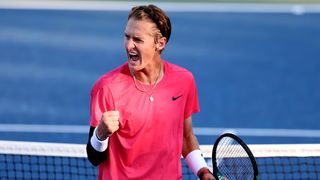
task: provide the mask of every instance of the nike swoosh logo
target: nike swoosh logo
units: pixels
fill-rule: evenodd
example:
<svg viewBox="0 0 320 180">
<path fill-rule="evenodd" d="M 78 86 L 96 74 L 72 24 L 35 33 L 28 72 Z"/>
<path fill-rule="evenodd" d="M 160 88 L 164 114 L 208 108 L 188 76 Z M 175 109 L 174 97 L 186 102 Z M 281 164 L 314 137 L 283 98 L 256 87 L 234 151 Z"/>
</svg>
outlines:
<svg viewBox="0 0 320 180">
<path fill-rule="evenodd" d="M 175 96 L 172 97 L 172 101 L 174 101 L 181 97 L 182 95 L 178 96 L 175 97 Z"/>
</svg>

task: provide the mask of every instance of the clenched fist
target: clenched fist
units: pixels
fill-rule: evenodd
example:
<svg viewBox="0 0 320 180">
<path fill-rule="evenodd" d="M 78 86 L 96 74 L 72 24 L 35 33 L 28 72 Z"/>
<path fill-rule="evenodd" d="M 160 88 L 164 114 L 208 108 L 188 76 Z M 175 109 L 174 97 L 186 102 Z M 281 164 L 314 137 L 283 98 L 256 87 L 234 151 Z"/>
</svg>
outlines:
<svg viewBox="0 0 320 180">
<path fill-rule="evenodd" d="M 120 114 L 119 116 L 119 111 L 107 111 L 102 114 L 102 115 L 100 123 L 97 130 L 97 136 L 98 136 L 100 140 L 104 140 L 110 136 L 119 129 L 119 120 Z"/>
</svg>

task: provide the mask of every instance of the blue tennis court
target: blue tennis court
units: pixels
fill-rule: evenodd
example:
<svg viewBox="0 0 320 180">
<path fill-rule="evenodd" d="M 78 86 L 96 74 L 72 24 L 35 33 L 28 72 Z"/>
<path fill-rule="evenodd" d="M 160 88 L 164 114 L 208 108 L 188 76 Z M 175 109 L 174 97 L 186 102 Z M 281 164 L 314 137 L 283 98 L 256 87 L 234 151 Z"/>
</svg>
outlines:
<svg viewBox="0 0 320 180">
<path fill-rule="evenodd" d="M 164 53 L 164 59 L 180 65 L 193 72 L 197 82 L 201 111 L 193 117 L 193 122 L 200 144 L 212 144 L 216 136 L 223 131 L 234 131 L 250 144 L 289 143 L 319 143 L 320 139 L 320 82 L 320 23 L 319 25 L 320 13 L 260 12 L 192 12 L 171 10 L 168 13 L 172 20 L 173 28 L 172 37 Z M 128 11 L 19 9 L 0 8 L 0 130 L 1 140 L 12 140 L 79 143 L 86 143 L 89 118 L 89 107 L 90 89 L 97 78 L 126 61 L 125 52 L 123 48 L 123 33 L 126 23 Z"/>
</svg>

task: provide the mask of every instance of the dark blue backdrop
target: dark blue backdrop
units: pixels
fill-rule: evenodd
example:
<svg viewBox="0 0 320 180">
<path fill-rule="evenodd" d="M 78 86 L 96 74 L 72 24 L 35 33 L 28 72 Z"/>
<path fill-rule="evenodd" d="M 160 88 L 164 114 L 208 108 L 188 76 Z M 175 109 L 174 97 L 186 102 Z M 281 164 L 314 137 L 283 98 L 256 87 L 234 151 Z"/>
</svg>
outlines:
<svg viewBox="0 0 320 180">
<path fill-rule="evenodd" d="M 169 12 L 173 26 L 172 37 L 164 53 L 164 59 L 182 66 L 193 72 L 197 82 L 201 108 L 201 112 L 194 116 L 194 127 L 309 129 L 320 130 L 320 68 L 320 14 L 311 14 L 297 15 L 282 13 L 204 13 Z M 127 18 L 127 12 L 40 10 L 11 10 L 1 9 L 0 17 L 0 123 L 29 124 L 87 125 L 89 120 L 89 95 L 91 87 L 98 77 L 126 61 L 123 45 L 123 34 Z M 86 143 L 86 134 L 72 134 L 1 132 L 1 139 L 43 141 L 81 143 Z M 247 143 L 306 143 L 319 142 L 319 138 L 275 137 L 251 137 L 245 137 Z M 200 144 L 210 144 L 215 139 L 211 136 L 199 136 Z"/>
</svg>

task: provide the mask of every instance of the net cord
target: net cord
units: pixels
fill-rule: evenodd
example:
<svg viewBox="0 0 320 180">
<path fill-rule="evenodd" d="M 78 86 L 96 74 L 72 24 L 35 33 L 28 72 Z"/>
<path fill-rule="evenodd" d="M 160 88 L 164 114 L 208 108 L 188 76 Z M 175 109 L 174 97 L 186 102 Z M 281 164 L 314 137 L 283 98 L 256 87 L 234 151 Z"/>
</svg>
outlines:
<svg viewBox="0 0 320 180">
<path fill-rule="evenodd" d="M 5 141 L 1 140 L 0 143 L 0 154 L 17 154 L 32 155 L 51 156 L 74 157 L 87 157 L 86 152 L 86 145 L 84 144 L 53 143 L 41 142 L 14 141 Z M 320 156 L 320 144 L 250 144 L 249 147 L 255 157 L 311 157 Z M 201 145 L 200 148 L 205 158 L 211 158 L 212 150 L 212 145 Z"/>
</svg>

